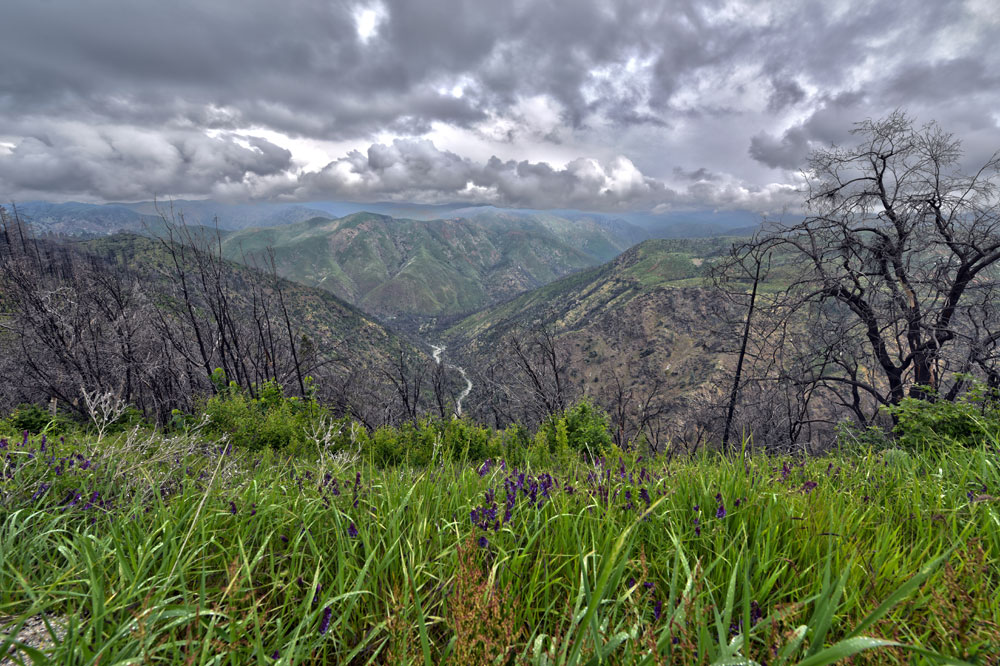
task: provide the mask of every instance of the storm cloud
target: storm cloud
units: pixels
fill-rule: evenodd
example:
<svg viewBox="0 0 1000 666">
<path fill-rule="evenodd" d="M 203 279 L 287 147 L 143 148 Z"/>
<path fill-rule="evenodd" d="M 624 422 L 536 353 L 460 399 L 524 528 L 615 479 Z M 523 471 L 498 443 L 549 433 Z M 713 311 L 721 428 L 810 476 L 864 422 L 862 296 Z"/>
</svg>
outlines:
<svg viewBox="0 0 1000 666">
<path fill-rule="evenodd" d="M 12 4 L 4 9 L 5 32 L 0 49 L 0 194 L 7 198 L 118 200 L 173 196 L 290 200 L 328 199 L 492 202 L 518 206 L 648 210 L 681 207 L 772 208 L 794 204 L 800 169 L 812 148 L 850 141 L 852 123 L 903 108 L 920 121 L 936 120 L 965 141 L 970 162 L 1000 147 L 1000 52 L 1000 8 L 993 0 L 868 2 L 749 2 L 726 0 L 580 0 L 492 3 L 471 0 L 217 1 L 136 2 L 48 0 Z"/>
</svg>

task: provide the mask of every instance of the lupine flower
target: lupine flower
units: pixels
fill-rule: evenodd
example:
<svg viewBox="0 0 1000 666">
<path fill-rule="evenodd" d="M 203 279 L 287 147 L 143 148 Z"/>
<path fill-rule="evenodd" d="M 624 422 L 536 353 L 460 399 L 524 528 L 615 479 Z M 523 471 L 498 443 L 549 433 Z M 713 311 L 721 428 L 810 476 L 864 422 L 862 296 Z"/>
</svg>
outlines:
<svg viewBox="0 0 1000 666">
<path fill-rule="evenodd" d="M 319 597 L 321 593 L 322 589 L 322 584 L 318 582 L 314 593 L 314 597 L 312 601 L 312 605 L 314 608 L 318 605 Z"/>
<path fill-rule="evenodd" d="M 332 609 L 328 606 L 324 608 L 323 615 L 319 628 L 319 632 L 321 635 L 326 633 L 329 627 L 330 622 L 332 614 Z"/>
</svg>

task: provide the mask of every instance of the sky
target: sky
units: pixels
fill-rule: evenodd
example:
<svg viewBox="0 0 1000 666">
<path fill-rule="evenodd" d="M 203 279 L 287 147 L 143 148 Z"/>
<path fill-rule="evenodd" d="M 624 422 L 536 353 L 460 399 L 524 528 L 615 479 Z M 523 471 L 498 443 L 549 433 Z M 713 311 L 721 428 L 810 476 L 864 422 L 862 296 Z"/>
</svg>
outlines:
<svg viewBox="0 0 1000 666">
<path fill-rule="evenodd" d="M 804 161 L 813 149 L 851 144 L 853 123 L 903 110 L 920 123 L 933 121 L 962 140 L 969 165 L 983 164 L 1000 145 L 1000 6 L 996 0 L 793 1 L 479 0 L 170 0 L 33 0 L 3 3 L 0 66 L 0 197 L 9 200 L 135 201 L 156 198 L 211 198 L 228 201 L 379 201 L 492 203 L 501 206 L 619 211 L 740 210 L 775 212 L 801 206 Z"/>
</svg>

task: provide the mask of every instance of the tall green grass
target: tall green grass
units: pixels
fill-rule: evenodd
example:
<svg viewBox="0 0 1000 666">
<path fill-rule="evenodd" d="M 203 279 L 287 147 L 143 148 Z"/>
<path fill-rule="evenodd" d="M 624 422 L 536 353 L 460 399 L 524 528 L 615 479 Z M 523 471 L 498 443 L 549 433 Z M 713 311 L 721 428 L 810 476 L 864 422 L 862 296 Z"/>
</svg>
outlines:
<svg viewBox="0 0 1000 666">
<path fill-rule="evenodd" d="M 44 655 L 27 649 L 17 659 L 47 658 L 59 664 L 437 663 L 621 664 L 829 664 L 854 654 L 855 663 L 996 663 L 1000 648 L 1000 480 L 996 441 L 974 449 L 946 447 L 923 455 L 898 452 L 840 454 L 805 460 L 760 456 L 662 461 L 636 457 L 535 469 L 434 460 L 429 466 L 381 469 L 364 462 L 349 465 L 328 457 L 240 451 L 185 435 L 172 438 L 135 431 L 101 443 L 77 441 L 8 440 L 0 453 L 0 615 L 9 618 L 0 651 L 13 647 L 20 622 L 41 615 L 66 635 Z M 508 484 L 514 484 L 518 498 L 505 521 Z"/>
</svg>

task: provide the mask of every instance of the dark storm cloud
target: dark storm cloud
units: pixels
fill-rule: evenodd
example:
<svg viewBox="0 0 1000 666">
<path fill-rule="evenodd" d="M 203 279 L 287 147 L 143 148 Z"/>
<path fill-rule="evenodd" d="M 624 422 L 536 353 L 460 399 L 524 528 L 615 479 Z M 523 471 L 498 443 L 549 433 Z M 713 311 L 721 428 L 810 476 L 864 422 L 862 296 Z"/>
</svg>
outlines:
<svg viewBox="0 0 1000 666">
<path fill-rule="evenodd" d="M 922 121 L 934 119 L 966 140 L 972 157 L 1000 141 L 997 125 L 1000 18 L 993 0 L 868 2 L 744 2 L 740 0 L 523 0 L 489 3 L 472 0 L 233 0 L 117 1 L 39 0 L 5 5 L 0 55 L 0 191 L 8 196 L 41 195 L 113 199 L 172 194 L 246 196 L 408 196 L 419 200 L 488 199 L 558 206 L 651 207 L 702 198 L 701 206 L 742 205 L 785 197 L 811 148 L 849 140 L 852 122 L 905 107 Z M 325 167 L 301 171 L 297 155 L 252 135 L 270 132 L 274 140 L 350 143 Z M 694 163 L 715 177 L 691 179 L 684 170 Z M 623 185 L 628 163 L 639 174 L 633 188 Z M 441 145 L 441 127 L 452 143 Z M 488 160 L 491 150 L 505 159 Z"/>
<path fill-rule="evenodd" d="M 673 171 L 674 175 L 681 180 L 694 181 L 715 181 L 720 179 L 720 176 L 703 167 L 693 170 L 685 170 L 680 167 L 676 167 Z"/>
<path fill-rule="evenodd" d="M 756 160 L 768 166 L 776 168 L 793 169 L 803 164 L 809 152 L 810 148 L 808 137 L 801 127 L 796 127 L 786 131 L 779 139 L 767 133 L 762 133 L 752 137 L 749 150 L 750 155 Z"/>
</svg>

